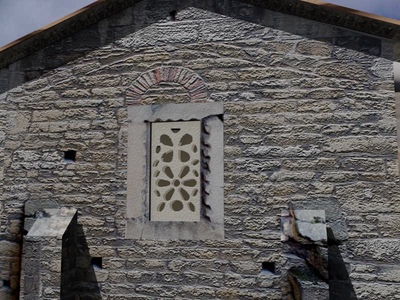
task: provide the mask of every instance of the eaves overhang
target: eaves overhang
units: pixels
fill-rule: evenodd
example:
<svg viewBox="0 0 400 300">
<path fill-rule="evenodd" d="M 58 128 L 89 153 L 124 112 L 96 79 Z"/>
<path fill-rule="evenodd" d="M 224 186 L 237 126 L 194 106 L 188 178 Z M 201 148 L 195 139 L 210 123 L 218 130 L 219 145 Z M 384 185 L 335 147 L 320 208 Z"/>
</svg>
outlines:
<svg viewBox="0 0 400 300">
<path fill-rule="evenodd" d="M 4 67 L 48 46 L 98 22 L 123 10 L 143 0 L 97 0 L 97 1 L 52 23 L 51 23 L 0 48 L 0 68 Z"/>
<path fill-rule="evenodd" d="M 378 16 L 363 12 L 316 0 L 236 0 L 238 1 L 256 6 L 262 8 L 308 19 L 323 23 L 356 31 L 393 41 L 394 45 L 394 61 L 400 61 L 400 21 Z M 143 0 L 99 0 L 48 25 L 0 48 L 0 68 L 4 67 L 69 36 L 100 21 L 121 11 L 142 1 Z M 197 1 L 191 1 L 192 4 Z"/>
<path fill-rule="evenodd" d="M 365 12 L 317 0 L 241 0 L 241 1 L 252 5 L 286 14 L 292 15 L 335 26 L 344 28 L 374 36 L 384 39 L 393 41 L 393 60 L 400 62 L 400 20 L 388 18 Z"/>
<path fill-rule="evenodd" d="M 391 40 L 396 40 L 400 42 L 400 21 L 356 10 L 317 0 L 240 0 L 247 3 L 263 8 L 312 20 L 319 22 L 360 32 Z"/>
</svg>

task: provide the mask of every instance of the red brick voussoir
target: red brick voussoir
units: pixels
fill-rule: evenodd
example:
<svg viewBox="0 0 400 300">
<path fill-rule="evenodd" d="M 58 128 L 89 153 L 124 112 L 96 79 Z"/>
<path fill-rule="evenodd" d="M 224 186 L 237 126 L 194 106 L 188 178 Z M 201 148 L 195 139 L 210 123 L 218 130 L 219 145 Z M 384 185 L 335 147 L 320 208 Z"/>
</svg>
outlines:
<svg viewBox="0 0 400 300">
<path fill-rule="evenodd" d="M 207 88 L 202 78 L 196 73 L 189 69 L 175 66 L 161 66 L 141 74 L 126 91 L 126 100 L 128 104 L 135 105 L 141 105 L 142 97 L 146 92 L 147 90 L 153 86 L 163 82 L 170 82 L 179 84 L 186 89 L 190 97 L 190 102 L 207 102 L 208 94 Z"/>
</svg>

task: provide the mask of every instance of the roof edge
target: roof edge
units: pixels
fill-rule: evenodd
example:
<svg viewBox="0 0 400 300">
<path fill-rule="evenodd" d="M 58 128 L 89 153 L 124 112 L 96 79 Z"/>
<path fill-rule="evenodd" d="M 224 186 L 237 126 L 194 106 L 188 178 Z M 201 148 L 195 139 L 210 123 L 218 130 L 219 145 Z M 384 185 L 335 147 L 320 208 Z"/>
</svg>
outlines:
<svg viewBox="0 0 400 300">
<path fill-rule="evenodd" d="M 336 10 L 345 12 L 360 16 L 360 17 L 364 17 L 378 21 L 380 21 L 400 26 L 400 20 L 398 20 L 382 16 L 377 15 L 372 13 L 366 12 L 351 8 L 342 6 L 335 4 L 317 0 L 300 0 L 303 2 L 326 7 L 331 7 Z"/>
<path fill-rule="evenodd" d="M 238 0 L 238 1 L 266 9 L 300 17 L 327 24 L 391 40 L 400 44 L 400 21 L 371 14 L 325 2 L 318 0 Z M 97 0 L 97 1 L 82 8 L 19 39 L 0 48 L 0 68 L 5 67 L 25 57 L 100 21 L 142 1 L 143 0 Z M 400 59 L 400 50 L 396 51 L 400 46 L 395 48 L 395 58 Z"/>
<path fill-rule="evenodd" d="M 88 5 L 61 18 L 42 27 L 7 44 L 1 47 L 0 48 L 0 52 L 4 51 L 24 41 L 29 39 L 34 36 L 40 34 L 40 33 L 50 29 L 51 28 L 63 23 L 69 19 L 70 19 L 76 16 L 89 10 L 103 2 L 107 1 L 105 0 L 96 0 L 96 1 Z"/>
<path fill-rule="evenodd" d="M 0 48 L 1 59 L 0 64 L 0 69 L 15 62 L 27 56 L 48 46 L 69 36 L 100 21 L 125 9 L 141 1 L 142 0 L 97 0 L 97 1 L 82 8 L 31 33 L 20 38 Z"/>
<path fill-rule="evenodd" d="M 293 15 L 307 19 L 359 32 L 376 36 L 382 38 L 400 41 L 400 21 L 393 19 L 387 18 L 345 7 L 317 0 L 288 0 L 284 1 L 280 0 L 239 0 L 245 3 L 282 13 Z"/>
</svg>

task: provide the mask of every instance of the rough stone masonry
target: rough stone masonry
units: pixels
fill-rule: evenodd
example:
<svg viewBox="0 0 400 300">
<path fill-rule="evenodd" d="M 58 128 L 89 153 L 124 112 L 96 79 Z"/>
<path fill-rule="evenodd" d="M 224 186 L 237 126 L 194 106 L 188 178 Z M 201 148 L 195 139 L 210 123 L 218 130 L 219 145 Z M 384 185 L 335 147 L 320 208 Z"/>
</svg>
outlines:
<svg viewBox="0 0 400 300">
<path fill-rule="evenodd" d="M 391 45 L 386 41 L 351 31 L 263 9 L 237 1 L 163 1 L 143 0 L 128 8 L 12 64 L 1 70 L 0 119 L 1 196 L 0 211 L 0 299 L 18 299 L 21 288 L 26 299 L 194 299 L 268 299 L 295 298 L 287 277 L 288 259 L 282 250 L 280 223 L 282 209 L 324 210 L 331 233 L 336 258 L 340 256 L 349 287 L 358 299 L 397 299 L 400 288 L 400 191 L 398 177 L 396 128 Z M 223 102 L 224 166 L 224 196 L 223 239 L 134 239 L 126 237 L 128 185 L 128 106 L 193 102 Z M 64 235 L 64 239 L 44 238 L 22 249 L 23 237 L 45 209 L 77 209 L 76 219 Z M 183 79 L 173 76 L 162 81 L 143 82 L 144 74 L 160 69 L 181 70 L 193 75 L 196 86 L 185 85 Z M 21 254 L 35 251 L 35 266 L 24 265 L 26 275 L 35 267 L 42 281 L 31 290 L 25 280 L 20 287 Z M 79 288 L 74 290 L 63 277 L 78 273 Z M 65 157 L 66 151 L 76 151 L 75 161 Z M 175 230 L 169 222 L 166 229 Z M 89 285 L 91 294 L 84 295 Z"/>
</svg>

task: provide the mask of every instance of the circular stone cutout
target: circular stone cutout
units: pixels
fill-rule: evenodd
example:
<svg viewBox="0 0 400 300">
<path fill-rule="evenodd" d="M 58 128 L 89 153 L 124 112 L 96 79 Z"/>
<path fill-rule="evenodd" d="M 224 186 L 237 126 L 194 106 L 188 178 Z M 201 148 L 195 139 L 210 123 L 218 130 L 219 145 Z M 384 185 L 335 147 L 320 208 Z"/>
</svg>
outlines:
<svg viewBox="0 0 400 300">
<path fill-rule="evenodd" d="M 181 201 L 177 200 L 175 200 L 172 204 L 172 210 L 177 212 L 182 210 L 183 208 L 183 203 Z"/>
</svg>

